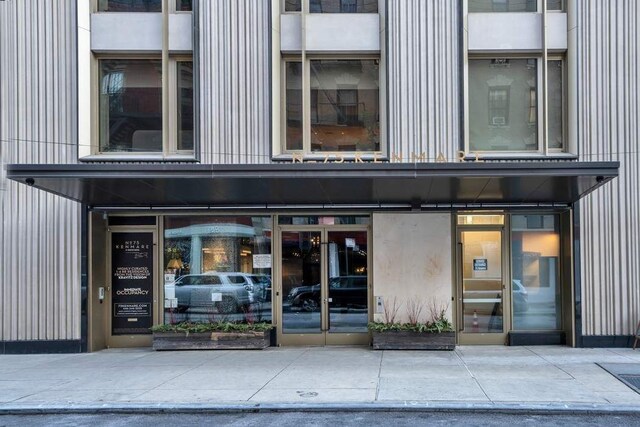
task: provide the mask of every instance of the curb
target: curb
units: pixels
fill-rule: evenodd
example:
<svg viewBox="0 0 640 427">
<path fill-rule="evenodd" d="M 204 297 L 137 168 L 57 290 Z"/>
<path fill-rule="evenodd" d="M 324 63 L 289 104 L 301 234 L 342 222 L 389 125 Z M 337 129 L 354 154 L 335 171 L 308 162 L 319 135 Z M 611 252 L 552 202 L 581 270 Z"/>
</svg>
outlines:
<svg viewBox="0 0 640 427">
<path fill-rule="evenodd" d="M 310 412 L 476 412 L 485 412 L 507 414 L 567 415 L 571 414 L 636 415 L 640 414 L 640 405 L 620 405 L 564 403 L 511 404 L 507 403 L 426 402 L 405 401 L 392 403 L 374 403 L 338 404 L 334 403 L 320 404 L 281 403 L 237 404 L 182 404 L 164 403 L 130 404 L 119 403 L 115 404 L 79 404 L 57 405 L 46 404 L 38 405 L 0 405 L 0 415 L 89 414 L 152 414 L 175 413 L 189 414 L 202 413 L 217 414 L 244 413 Z"/>
</svg>

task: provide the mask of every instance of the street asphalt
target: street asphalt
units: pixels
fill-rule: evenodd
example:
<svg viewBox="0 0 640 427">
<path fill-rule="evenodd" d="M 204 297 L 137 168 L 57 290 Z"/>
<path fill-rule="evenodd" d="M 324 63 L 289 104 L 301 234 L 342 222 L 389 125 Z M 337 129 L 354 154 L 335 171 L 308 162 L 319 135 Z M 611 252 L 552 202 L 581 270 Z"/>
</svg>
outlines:
<svg viewBox="0 0 640 427">
<path fill-rule="evenodd" d="M 572 413 L 625 414 L 640 414 L 640 394 L 614 375 L 618 371 L 625 374 L 627 380 L 637 373 L 640 379 L 640 350 L 624 349 L 580 349 L 550 346 L 515 347 L 493 346 L 458 346 L 455 351 L 443 352 L 406 351 L 376 351 L 363 347 L 313 347 L 269 348 L 264 350 L 156 352 L 150 349 L 113 349 L 84 354 L 0 355 L 0 415 L 62 413 L 88 414 L 103 413 L 200 413 L 332 411 L 441 411 L 560 414 Z"/>
</svg>

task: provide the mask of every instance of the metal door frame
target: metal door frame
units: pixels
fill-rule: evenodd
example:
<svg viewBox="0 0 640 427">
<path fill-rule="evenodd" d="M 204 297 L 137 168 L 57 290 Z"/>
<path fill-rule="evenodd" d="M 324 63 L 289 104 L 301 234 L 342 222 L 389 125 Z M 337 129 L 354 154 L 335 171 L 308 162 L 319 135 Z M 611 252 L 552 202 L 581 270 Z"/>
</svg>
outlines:
<svg viewBox="0 0 640 427">
<path fill-rule="evenodd" d="M 371 225 L 336 225 L 315 224 L 311 225 L 277 225 L 274 249 L 275 259 L 273 281 L 275 288 L 275 294 L 272 300 L 276 301 L 274 312 L 278 343 L 285 346 L 306 345 L 367 345 L 371 342 L 369 332 L 357 333 L 329 333 L 329 308 L 327 299 L 328 293 L 328 233 L 334 231 L 357 232 L 365 232 L 367 237 L 367 292 L 368 320 L 371 321 L 372 313 L 371 309 L 372 305 L 371 267 L 372 263 L 371 248 Z M 282 233 L 287 232 L 315 232 L 320 232 L 321 307 L 320 314 L 321 318 L 320 327 L 320 332 L 316 334 L 292 333 L 283 333 L 283 300 L 287 296 L 283 294 L 282 285 Z"/>
<path fill-rule="evenodd" d="M 458 341 L 459 344 L 482 344 L 486 345 L 495 344 L 502 345 L 506 344 L 508 336 L 508 332 L 511 328 L 511 287 L 506 285 L 510 280 L 510 253 L 507 239 L 508 221 L 508 215 L 504 214 L 504 223 L 501 225 L 494 224 L 490 225 L 456 225 L 456 273 L 457 277 L 456 286 L 457 331 Z M 471 231 L 484 232 L 500 232 L 501 240 L 502 304 L 502 317 L 503 329 L 501 333 L 464 333 L 464 326 L 463 295 L 463 250 L 462 233 Z"/>
</svg>

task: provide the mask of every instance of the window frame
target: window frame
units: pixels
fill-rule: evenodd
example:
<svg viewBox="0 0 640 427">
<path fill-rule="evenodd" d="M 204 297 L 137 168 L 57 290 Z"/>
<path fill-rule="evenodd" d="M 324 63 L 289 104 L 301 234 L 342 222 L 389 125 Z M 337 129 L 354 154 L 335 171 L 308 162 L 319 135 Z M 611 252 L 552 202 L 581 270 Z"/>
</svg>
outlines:
<svg viewBox="0 0 640 427">
<path fill-rule="evenodd" d="M 380 160 L 386 156 L 386 139 L 384 133 L 383 121 L 385 116 L 383 105 L 384 97 L 382 84 L 383 72 L 380 55 L 372 54 L 356 54 L 347 56 L 338 54 L 328 55 L 311 55 L 307 54 L 303 57 L 299 55 L 281 55 L 280 74 L 280 130 L 279 153 L 274 155 L 295 156 L 303 155 L 304 159 L 325 158 L 329 156 L 337 156 L 346 160 L 351 160 L 358 156 L 363 159 L 374 157 Z M 379 150 L 373 151 L 312 151 L 311 140 L 312 111 L 311 107 L 310 62 L 316 60 L 378 60 L 378 94 L 379 138 Z M 287 109 L 286 65 L 290 62 L 302 62 L 302 150 L 291 150 L 286 148 L 287 140 Z"/>
<path fill-rule="evenodd" d="M 566 55 L 557 54 L 547 54 L 547 64 L 544 63 L 544 55 L 538 52 L 534 53 L 493 52 L 488 54 L 465 54 L 464 81 L 464 149 L 466 157 L 475 159 L 477 155 L 485 158 L 489 157 L 510 158 L 561 156 L 569 155 L 567 136 L 567 83 Z M 535 89 L 536 97 L 535 102 L 537 127 L 536 150 L 481 150 L 471 150 L 470 146 L 469 93 L 470 79 L 469 62 L 475 60 L 489 60 L 492 59 L 536 59 L 536 85 Z M 542 102 L 542 90 L 548 90 L 548 84 L 544 84 L 543 66 L 546 67 L 550 61 L 562 61 L 562 130 L 563 144 L 562 148 L 549 148 L 548 132 L 544 131 L 546 122 L 545 117 L 545 108 L 549 107 Z"/>
<path fill-rule="evenodd" d="M 170 55 L 167 69 L 168 91 L 162 90 L 161 109 L 164 117 L 165 96 L 169 98 L 167 104 L 169 110 L 167 115 L 168 121 L 163 120 L 162 129 L 163 135 L 166 128 L 169 136 L 169 141 L 162 140 L 162 151 L 133 152 L 129 151 L 101 151 L 102 144 L 100 132 L 100 93 L 101 83 L 100 79 L 101 69 L 100 64 L 102 60 L 163 60 L 160 54 L 141 54 L 137 55 L 119 54 L 101 54 L 94 56 L 94 64 L 92 72 L 92 90 L 95 96 L 92 96 L 92 111 L 93 123 L 91 131 L 91 156 L 81 158 L 81 160 L 97 160 L 111 158 L 115 158 L 119 160 L 141 160 L 147 157 L 154 158 L 176 158 L 181 160 L 194 158 L 196 149 L 195 139 L 193 150 L 178 150 L 178 118 L 179 114 L 178 103 L 178 73 L 177 66 L 179 62 L 193 62 L 192 56 L 187 54 Z M 195 127 L 195 106 L 194 102 L 194 129 Z M 166 78 L 161 75 L 161 79 Z"/>
</svg>

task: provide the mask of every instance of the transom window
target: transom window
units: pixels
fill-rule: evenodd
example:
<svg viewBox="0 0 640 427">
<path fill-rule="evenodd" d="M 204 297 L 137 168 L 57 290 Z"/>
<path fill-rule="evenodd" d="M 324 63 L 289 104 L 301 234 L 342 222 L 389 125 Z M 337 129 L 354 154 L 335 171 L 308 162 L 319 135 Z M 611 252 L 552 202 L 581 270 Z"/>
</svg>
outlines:
<svg viewBox="0 0 640 427">
<path fill-rule="evenodd" d="M 546 1 L 546 7 L 548 11 L 562 11 L 564 7 L 564 0 L 468 0 L 468 12 L 473 13 L 477 12 L 482 13 L 511 12 L 536 12 L 542 9 L 542 2 Z"/>
<path fill-rule="evenodd" d="M 98 12 L 162 12 L 162 0 L 98 0 Z M 192 11 L 192 0 L 175 0 L 175 7 L 176 11 Z"/>
</svg>

